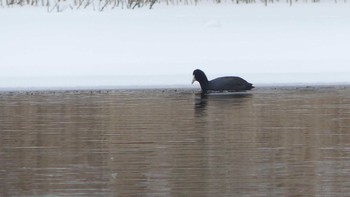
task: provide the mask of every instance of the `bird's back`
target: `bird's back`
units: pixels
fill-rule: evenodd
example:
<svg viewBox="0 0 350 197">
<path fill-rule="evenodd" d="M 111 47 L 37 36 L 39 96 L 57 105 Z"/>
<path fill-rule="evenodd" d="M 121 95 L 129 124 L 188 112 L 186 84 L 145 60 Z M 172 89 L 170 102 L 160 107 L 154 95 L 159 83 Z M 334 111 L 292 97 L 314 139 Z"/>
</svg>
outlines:
<svg viewBox="0 0 350 197">
<path fill-rule="evenodd" d="M 250 83 L 249 83 L 245 80 L 239 77 L 229 76 L 231 77 L 222 77 L 211 80 L 208 85 L 208 90 L 217 91 L 243 91 L 251 89 L 255 87 Z"/>
</svg>

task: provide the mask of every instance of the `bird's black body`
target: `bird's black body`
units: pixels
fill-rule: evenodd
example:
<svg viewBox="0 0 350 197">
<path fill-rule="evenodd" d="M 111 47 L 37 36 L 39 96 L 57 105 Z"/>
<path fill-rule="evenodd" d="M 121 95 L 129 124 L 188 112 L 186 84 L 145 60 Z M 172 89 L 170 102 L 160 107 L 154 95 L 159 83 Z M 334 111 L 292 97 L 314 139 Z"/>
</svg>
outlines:
<svg viewBox="0 0 350 197">
<path fill-rule="evenodd" d="M 198 69 L 197 69 L 193 71 L 193 75 L 194 77 L 192 82 L 197 81 L 199 82 L 202 90 L 202 93 L 206 93 L 209 91 L 218 91 L 223 92 L 221 91 L 238 92 L 243 91 L 250 90 L 255 87 L 250 83 L 249 83 L 245 80 L 239 77 L 231 76 L 225 77 L 221 77 L 214 79 L 210 81 L 207 78 L 204 72 Z"/>
</svg>

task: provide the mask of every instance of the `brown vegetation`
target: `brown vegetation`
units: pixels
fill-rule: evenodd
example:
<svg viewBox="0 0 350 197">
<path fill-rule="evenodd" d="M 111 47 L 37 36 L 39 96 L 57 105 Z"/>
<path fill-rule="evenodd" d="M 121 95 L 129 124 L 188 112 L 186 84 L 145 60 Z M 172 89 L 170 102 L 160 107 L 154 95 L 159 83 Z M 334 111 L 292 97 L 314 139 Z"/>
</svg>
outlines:
<svg viewBox="0 0 350 197">
<path fill-rule="evenodd" d="M 11 7 L 36 6 L 47 7 L 47 10 L 50 12 L 54 11 L 61 12 L 67 9 L 84 9 L 90 7 L 94 10 L 102 11 L 107 8 L 114 9 L 118 7 L 124 9 L 133 9 L 143 7 L 147 7 L 151 10 L 156 3 L 164 3 L 168 5 L 178 5 L 182 4 L 187 5 L 196 5 L 200 2 L 197 0 L 0 0 L 0 7 Z M 321 1 L 319 0 L 270 0 L 230 0 L 234 4 L 243 4 L 262 3 L 266 5 L 281 2 L 281 3 L 285 2 L 291 5 L 301 2 L 304 3 L 312 2 L 310 3 L 317 3 Z M 224 2 L 228 2 L 230 1 L 216 0 L 212 0 L 213 2 L 218 4 Z M 335 4 L 339 0 L 334 0 Z M 348 0 L 341 0 L 345 2 Z"/>
</svg>

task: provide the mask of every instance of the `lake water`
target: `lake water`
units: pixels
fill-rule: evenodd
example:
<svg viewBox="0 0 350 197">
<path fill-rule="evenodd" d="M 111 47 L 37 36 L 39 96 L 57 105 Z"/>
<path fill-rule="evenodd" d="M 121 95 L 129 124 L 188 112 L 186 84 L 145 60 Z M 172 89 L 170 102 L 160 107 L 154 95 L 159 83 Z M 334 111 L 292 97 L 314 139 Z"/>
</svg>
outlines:
<svg viewBox="0 0 350 197">
<path fill-rule="evenodd" d="M 250 196 L 348 196 L 350 192 L 350 87 L 332 87 L 265 87 L 241 94 L 216 94 L 201 98 L 196 90 L 186 89 L 75 91 L 0 92 L 0 196 Z"/>
</svg>

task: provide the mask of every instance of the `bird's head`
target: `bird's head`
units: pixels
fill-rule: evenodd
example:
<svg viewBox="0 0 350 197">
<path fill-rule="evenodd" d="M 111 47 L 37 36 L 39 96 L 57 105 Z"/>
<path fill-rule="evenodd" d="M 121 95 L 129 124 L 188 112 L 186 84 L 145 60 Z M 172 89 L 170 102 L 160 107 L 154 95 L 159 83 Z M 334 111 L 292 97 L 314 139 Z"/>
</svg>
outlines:
<svg viewBox="0 0 350 197">
<path fill-rule="evenodd" d="M 202 85 L 203 83 L 207 83 L 208 81 L 208 80 L 205 74 L 202 70 L 198 69 L 197 69 L 193 71 L 193 77 L 192 84 L 196 81 L 197 81 Z"/>
</svg>

